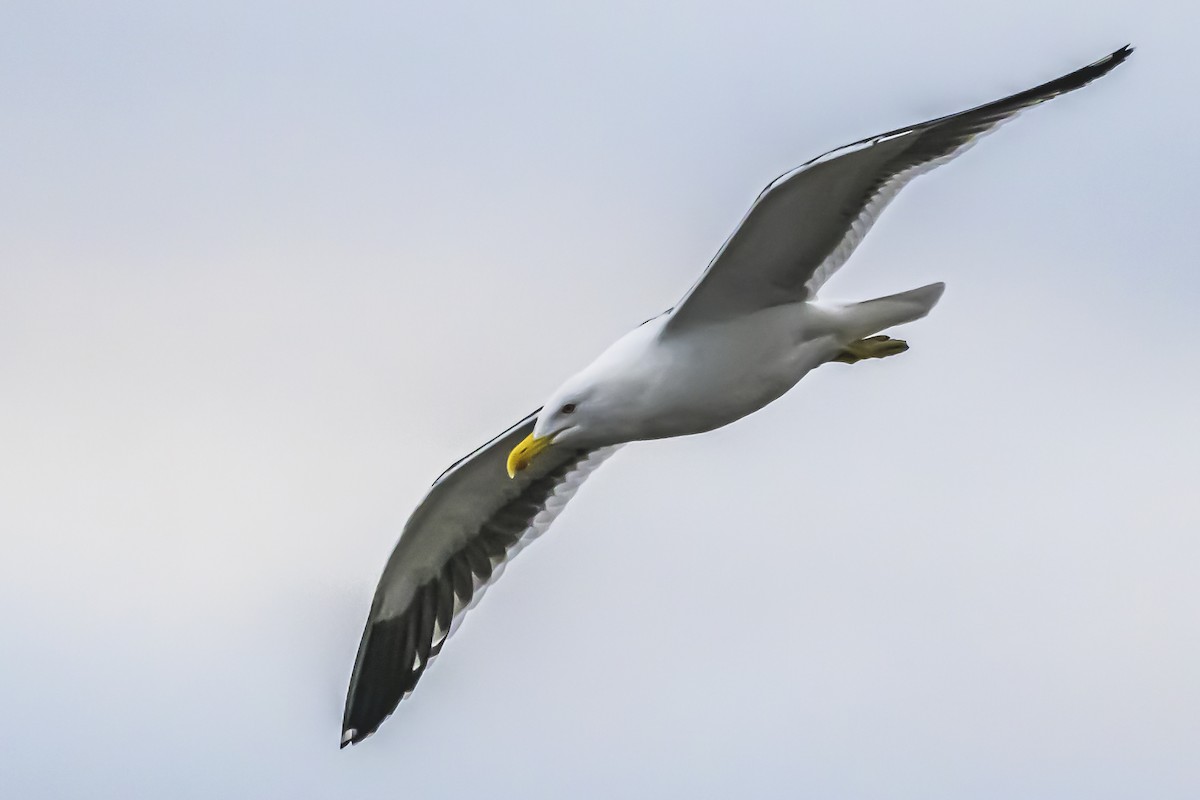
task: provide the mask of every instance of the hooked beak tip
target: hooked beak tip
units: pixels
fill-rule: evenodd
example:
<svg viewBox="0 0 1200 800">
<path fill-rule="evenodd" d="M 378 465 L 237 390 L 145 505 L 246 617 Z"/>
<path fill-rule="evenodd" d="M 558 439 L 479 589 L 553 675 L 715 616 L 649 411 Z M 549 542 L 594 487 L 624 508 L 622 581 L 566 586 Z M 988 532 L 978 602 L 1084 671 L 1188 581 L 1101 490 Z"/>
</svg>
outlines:
<svg viewBox="0 0 1200 800">
<path fill-rule="evenodd" d="M 553 436 L 536 437 L 531 433 L 510 452 L 506 465 L 507 473 L 510 479 L 515 478 L 518 472 L 525 470 L 536 456 L 550 446 Z"/>
</svg>

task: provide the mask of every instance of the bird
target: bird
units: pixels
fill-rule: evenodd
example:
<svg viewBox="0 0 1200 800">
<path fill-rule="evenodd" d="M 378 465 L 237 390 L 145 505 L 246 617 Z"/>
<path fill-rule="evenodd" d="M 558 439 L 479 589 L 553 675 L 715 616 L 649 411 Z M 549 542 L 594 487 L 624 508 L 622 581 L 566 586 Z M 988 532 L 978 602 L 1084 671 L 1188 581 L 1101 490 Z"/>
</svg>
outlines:
<svg viewBox="0 0 1200 800">
<path fill-rule="evenodd" d="M 341 747 L 358 743 L 374 733 L 412 690 L 464 618 L 517 553 L 545 531 L 589 474 L 626 443 L 704 433 L 743 418 L 784 395 L 812 370 L 828 362 L 852 363 L 895 356 L 909 349 L 906 342 L 888 335 L 890 328 L 925 317 L 943 296 L 943 282 L 860 302 L 834 302 L 817 297 L 822 285 L 844 264 L 889 203 L 914 178 L 957 157 L 982 137 L 1024 110 L 1087 85 L 1124 62 L 1134 49 L 1128 44 L 1093 63 L 1025 91 L 966 110 L 857 141 L 815 158 L 769 182 L 697 281 L 676 305 L 632 330 L 559 386 L 542 406 L 444 471 L 409 517 L 379 580 L 350 678 L 342 724 Z"/>
</svg>

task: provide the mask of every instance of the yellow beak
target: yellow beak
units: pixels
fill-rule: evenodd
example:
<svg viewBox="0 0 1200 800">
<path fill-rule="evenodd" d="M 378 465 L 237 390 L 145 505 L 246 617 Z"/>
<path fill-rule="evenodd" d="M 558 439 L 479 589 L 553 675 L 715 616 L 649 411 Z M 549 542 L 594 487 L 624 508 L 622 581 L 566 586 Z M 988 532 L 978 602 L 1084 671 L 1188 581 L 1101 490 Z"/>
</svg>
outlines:
<svg viewBox="0 0 1200 800">
<path fill-rule="evenodd" d="M 535 437 L 531 433 L 511 451 L 507 460 L 507 471 L 510 478 L 515 478 L 517 473 L 527 468 L 535 457 L 550 446 L 553 436 Z"/>
</svg>

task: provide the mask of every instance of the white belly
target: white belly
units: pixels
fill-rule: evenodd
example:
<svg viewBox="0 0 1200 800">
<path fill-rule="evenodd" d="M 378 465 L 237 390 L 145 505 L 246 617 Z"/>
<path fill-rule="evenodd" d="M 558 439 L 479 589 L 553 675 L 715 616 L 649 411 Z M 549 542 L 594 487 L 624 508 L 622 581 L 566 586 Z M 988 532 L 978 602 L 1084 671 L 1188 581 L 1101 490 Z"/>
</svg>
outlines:
<svg viewBox="0 0 1200 800">
<path fill-rule="evenodd" d="M 643 358 L 650 370 L 645 376 L 647 412 L 640 438 L 659 438 L 697 433 L 718 428 L 756 411 L 783 395 L 811 370 L 835 356 L 843 347 L 831 318 L 819 307 L 804 303 L 773 308 L 734 321 L 688 331 L 686 335 L 646 336 Z"/>
</svg>

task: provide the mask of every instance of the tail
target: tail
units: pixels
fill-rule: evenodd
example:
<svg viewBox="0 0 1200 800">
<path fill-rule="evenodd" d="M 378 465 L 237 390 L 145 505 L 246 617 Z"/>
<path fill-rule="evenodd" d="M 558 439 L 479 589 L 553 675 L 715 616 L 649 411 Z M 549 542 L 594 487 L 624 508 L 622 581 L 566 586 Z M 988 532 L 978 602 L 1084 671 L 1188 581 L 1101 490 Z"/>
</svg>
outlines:
<svg viewBox="0 0 1200 800">
<path fill-rule="evenodd" d="M 938 302 L 944 291 L 945 283 L 939 282 L 912 290 L 845 306 L 842 311 L 846 332 L 851 340 L 859 339 L 876 334 L 891 327 L 920 319 L 927 315 Z"/>
</svg>

